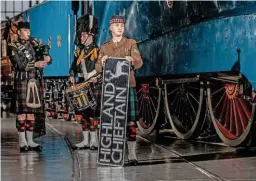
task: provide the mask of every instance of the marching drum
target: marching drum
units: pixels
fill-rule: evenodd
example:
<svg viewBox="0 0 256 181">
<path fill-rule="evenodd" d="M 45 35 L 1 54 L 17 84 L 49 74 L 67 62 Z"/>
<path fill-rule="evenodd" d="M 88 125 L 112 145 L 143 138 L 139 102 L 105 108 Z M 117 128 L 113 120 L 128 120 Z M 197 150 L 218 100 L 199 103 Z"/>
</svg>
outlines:
<svg viewBox="0 0 256 181">
<path fill-rule="evenodd" d="M 67 89 L 66 93 L 66 97 L 69 105 L 72 110 L 75 111 L 82 111 L 91 107 L 91 108 L 95 106 L 96 106 L 96 101 L 91 88 L 90 83 L 91 82 L 82 82 L 84 83 L 77 84 Z"/>
</svg>

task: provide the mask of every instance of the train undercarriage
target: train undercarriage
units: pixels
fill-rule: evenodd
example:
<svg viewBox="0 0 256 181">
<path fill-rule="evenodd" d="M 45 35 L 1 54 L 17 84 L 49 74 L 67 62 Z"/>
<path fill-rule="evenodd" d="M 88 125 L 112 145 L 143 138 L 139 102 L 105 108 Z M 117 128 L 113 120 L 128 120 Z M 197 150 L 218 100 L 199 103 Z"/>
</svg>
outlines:
<svg viewBox="0 0 256 181">
<path fill-rule="evenodd" d="M 255 120 L 255 93 L 252 89 L 252 87 L 245 77 L 241 73 L 225 72 L 219 72 L 221 73 L 196 74 L 185 76 L 160 77 L 143 79 L 139 80 L 139 84 L 137 94 L 139 100 L 140 118 L 137 125 L 142 134 L 149 134 L 160 129 L 171 129 L 179 139 L 195 139 L 206 132 L 210 134 L 214 132 L 227 145 L 238 147 L 254 146 L 256 137 L 255 132 L 256 125 Z"/>
</svg>

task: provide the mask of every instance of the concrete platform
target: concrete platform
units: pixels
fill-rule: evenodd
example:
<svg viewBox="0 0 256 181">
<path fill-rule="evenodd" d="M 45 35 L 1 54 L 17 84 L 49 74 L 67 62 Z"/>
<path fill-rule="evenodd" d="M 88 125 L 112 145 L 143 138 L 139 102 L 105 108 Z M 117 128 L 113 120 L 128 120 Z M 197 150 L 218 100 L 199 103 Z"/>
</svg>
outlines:
<svg viewBox="0 0 256 181">
<path fill-rule="evenodd" d="M 78 150 L 74 151 L 69 147 L 69 143 L 74 144 L 78 142 L 81 138 L 81 125 L 54 119 L 47 120 L 47 135 L 37 139 L 43 147 L 43 151 L 39 153 L 35 152 L 19 153 L 18 136 L 15 127 L 15 120 L 12 118 L 2 118 L 1 141 L 1 155 L 1 179 L 4 181 L 35 181 L 70 181 L 74 180 L 99 181 L 120 181 L 124 180 L 149 181 L 189 180 L 194 181 L 223 180 L 232 180 L 249 181 L 256 180 L 256 152 L 251 152 L 241 156 L 236 153 L 234 148 L 216 144 L 196 142 L 197 141 L 190 142 L 171 138 L 167 136 L 161 137 L 159 142 L 155 142 L 155 136 L 137 136 L 137 155 L 139 162 L 138 166 L 113 167 L 101 166 L 96 164 L 97 151 L 85 150 Z"/>
</svg>

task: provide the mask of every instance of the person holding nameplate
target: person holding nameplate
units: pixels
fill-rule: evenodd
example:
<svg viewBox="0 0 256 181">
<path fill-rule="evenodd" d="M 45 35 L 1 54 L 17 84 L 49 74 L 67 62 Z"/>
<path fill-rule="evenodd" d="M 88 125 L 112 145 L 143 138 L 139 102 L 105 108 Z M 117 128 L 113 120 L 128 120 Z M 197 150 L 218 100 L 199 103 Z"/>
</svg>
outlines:
<svg viewBox="0 0 256 181">
<path fill-rule="evenodd" d="M 117 57 L 124 58 L 131 62 L 132 67 L 130 72 L 129 87 L 128 109 L 127 128 L 126 134 L 128 149 L 128 161 L 130 165 L 134 165 L 138 164 L 138 162 L 135 151 L 136 147 L 136 122 L 138 119 L 139 113 L 138 104 L 138 100 L 136 94 L 136 85 L 135 74 L 134 70 L 138 69 L 143 65 L 139 50 L 138 50 L 136 41 L 132 39 L 128 39 L 122 35 L 124 34 L 125 20 L 123 16 L 112 16 L 110 22 L 110 30 L 112 35 L 112 39 L 104 44 L 100 47 L 99 56 L 96 64 L 96 68 L 97 72 L 102 72 L 103 64 L 109 57 Z"/>
</svg>

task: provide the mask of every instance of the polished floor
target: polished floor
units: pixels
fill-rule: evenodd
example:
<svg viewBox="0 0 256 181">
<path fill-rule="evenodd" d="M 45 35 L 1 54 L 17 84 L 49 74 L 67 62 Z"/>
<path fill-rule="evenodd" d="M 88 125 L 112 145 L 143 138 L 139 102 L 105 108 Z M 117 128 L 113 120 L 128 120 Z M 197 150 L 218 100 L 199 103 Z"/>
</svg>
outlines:
<svg viewBox="0 0 256 181">
<path fill-rule="evenodd" d="M 191 142 L 179 140 L 167 135 L 163 136 L 156 143 L 154 135 L 148 136 L 138 135 L 137 140 L 137 156 L 139 160 L 139 166 L 133 166 L 115 167 L 101 166 L 96 164 L 97 151 L 83 150 L 73 151 L 69 146 L 81 140 L 81 127 L 77 123 L 51 119 L 47 120 L 47 135 L 35 140 L 42 145 L 43 149 L 41 153 L 36 152 L 20 153 L 18 145 L 18 136 L 15 127 L 15 120 L 12 118 L 2 118 L 1 123 L 2 127 L 1 134 L 1 180 L 6 181 L 74 181 L 78 180 L 95 181 L 120 181 L 124 180 L 139 181 L 203 181 L 216 180 L 249 181 L 256 180 L 256 152 L 252 151 L 242 155 L 237 154 L 235 149 L 221 144 L 215 144 L 195 141 Z"/>
</svg>

